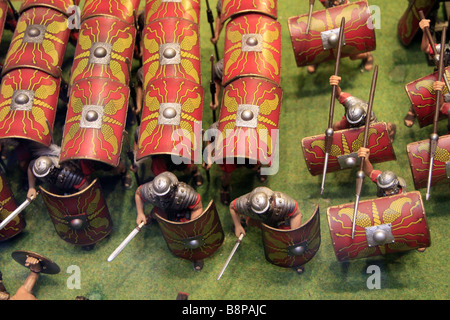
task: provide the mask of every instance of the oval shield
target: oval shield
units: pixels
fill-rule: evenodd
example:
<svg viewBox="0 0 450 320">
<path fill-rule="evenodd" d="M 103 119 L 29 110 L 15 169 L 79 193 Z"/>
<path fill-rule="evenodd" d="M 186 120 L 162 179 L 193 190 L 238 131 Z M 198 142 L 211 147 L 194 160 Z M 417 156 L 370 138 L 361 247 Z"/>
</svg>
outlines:
<svg viewBox="0 0 450 320">
<path fill-rule="evenodd" d="M 54 194 L 40 187 L 43 199 L 58 236 L 65 241 L 75 245 L 86 246 L 94 244 L 106 237 L 112 231 L 112 220 L 105 200 L 103 196 L 99 182 L 96 178 L 91 184 L 82 191 L 69 195 L 62 195 Z"/>
<path fill-rule="evenodd" d="M 170 251 L 176 256 L 180 258 L 192 261 L 201 260 L 211 256 L 222 245 L 224 238 L 224 233 L 222 227 L 214 202 L 211 200 L 207 207 L 201 215 L 195 219 L 185 222 L 176 222 L 170 221 L 164 218 L 165 214 L 160 210 L 155 207 L 154 212 L 157 220 Z"/>
<path fill-rule="evenodd" d="M 302 266 L 311 260 L 315 255 L 319 249 L 321 240 L 320 231 L 320 219 L 319 206 L 317 205 L 312 215 L 308 221 L 296 229 L 290 230 L 276 229 L 261 222 L 261 226 L 265 256 L 268 261 L 273 264 L 281 267 L 294 268 Z"/>
</svg>

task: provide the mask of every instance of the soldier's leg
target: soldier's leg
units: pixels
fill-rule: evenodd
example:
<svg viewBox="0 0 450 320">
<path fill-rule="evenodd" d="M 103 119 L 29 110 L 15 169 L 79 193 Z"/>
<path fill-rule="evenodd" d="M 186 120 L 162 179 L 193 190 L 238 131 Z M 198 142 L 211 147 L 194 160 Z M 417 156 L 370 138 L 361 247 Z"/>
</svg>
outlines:
<svg viewBox="0 0 450 320">
<path fill-rule="evenodd" d="M 353 55 L 351 55 L 350 58 L 352 60 L 357 60 L 361 59 L 362 60 L 361 65 L 362 70 L 360 71 L 370 71 L 373 69 L 374 59 L 372 53 L 368 52 L 359 54 Z"/>
<path fill-rule="evenodd" d="M 315 73 L 319 65 L 317 64 L 313 65 L 311 65 L 307 66 L 307 69 L 308 73 L 312 74 Z"/>
<path fill-rule="evenodd" d="M 10 296 L 10 295 L 7 291 L 3 283 L 3 280 L 1 270 L 0 273 L 0 300 L 8 300 Z"/>
<path fill-rule="evenodd" d="M 409 127 L 413 126 L 414 122 L 416 118 L 416 115 L 412 106 L 411 107 L 408 111 L 408 112 L 404 118 L 404 122 L 405 126 Z"/>
</svg>

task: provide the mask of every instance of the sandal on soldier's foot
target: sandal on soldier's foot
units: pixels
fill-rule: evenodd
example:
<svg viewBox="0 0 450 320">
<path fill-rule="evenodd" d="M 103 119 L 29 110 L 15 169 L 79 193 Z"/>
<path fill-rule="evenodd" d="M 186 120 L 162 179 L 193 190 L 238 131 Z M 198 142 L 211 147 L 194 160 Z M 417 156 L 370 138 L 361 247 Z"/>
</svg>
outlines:
<svg viewBox="0 0 450 320">
<path fill-rule="evenodd" d="M 265 182 L 267 179 L 267 175 L 262 175 L 261 173 L 261 169 L 258 169 L 257 174 L 258 180 L 261 182 Z"/>
<path fill-rule="evenodd" d="M 367 57 L 363 59 L 361 66 L 361 72 L 367 71 L 368 72 L 372 70 L 373 68 L 374 62 L 374 58 L 372 54 L 370 53 L 369 52 Z"/>
<path fill-rule="evenodd" d="M 396 125 L 392 123 L 388 123 L 387 126 L 388 135 L 391 143 L 393 143 L 396 133 Z"/>
<path fill-rule="evenodd" d="M 425 251 L 426 249 L 426 247 L 422 247 L 424 248 L 420 248 L 416 249 L 417 251 L 421 253 Z"/>
<path fill-rule="evenodd" d="M 310 74 L 312 74 L 316 72 L 318 65 L 310 65 L 308 66 L 307 67 L 307 72 Z"/>
<path fill-rule="evenodd" d="M 410 127 L 412 127 L 416 118 L 416 115 L 413 110 L 409 109 L 408 113 L 407 114 L 404 118 L 404 122 L 405 126 Z"/>
<path fill-rule="evenodd" d="M 203 260 L 195 260 L 197 261 L 193 261 L 193 264 L 194 270 L 198 272 L 202 270 L 204 265 L 204 264 Z"/>
<path fill-rule="evenodd" d="M 227 205 L 231 204 L 230 203 L 230 194 L 229 190 L 225 190 L 221 189 L 220 192 L 220 199 L 222 203 L 222 204 Z"/>
<path fill-rule="evenodd" d="M 303 274 L 304 270 L 304 267 L 302 266 L 298 266 L 300 267 L 293 267 L 292 269 L 298 274 Z"/>
<path fill-rule="evenodd" d="M 200 170 L 197 170 L 193 175 L 193 179 L 195 183 L 198 187 L 203 185 L 203 178 L 201 173 Z"/>
</svg>

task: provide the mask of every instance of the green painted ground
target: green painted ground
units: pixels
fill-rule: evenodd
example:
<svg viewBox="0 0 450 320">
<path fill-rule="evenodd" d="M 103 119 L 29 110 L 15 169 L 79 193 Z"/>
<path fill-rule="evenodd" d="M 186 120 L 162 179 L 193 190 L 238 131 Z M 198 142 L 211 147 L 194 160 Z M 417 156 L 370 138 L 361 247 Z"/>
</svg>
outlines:
<svg viewBox="0 0 450 320">
<path fill-rule="evenodd" d="M 336 262 L 326 219 L 326 207 L 354 201 L 355 169 L 327 175 L 325 195 L 320 196 L 321 177 L 312 177 L 307 170 L 301 150 L 300 140 L 304 137 L 323 133 L 327 126 L 331 90 L 327 80 L 334 70 L 334 62 L 322 64 L 314 76 L 296 67 L 287 25 L 288 17 L 305 13 L 308 1 L 278 0 L 279 20 L 282 26 L 282 85 L 284 92 L 280 122 L 280 168 L 278 173 L 268 179 L 266 185 L 274 190 L 282 191 L 297 199 L 305 220 L 311 215 L 315 204 L 319 203 L 321 214 L 321 248 L 312 261 L 307 264 L 305 273 L 300 276 L 290 270 L 274 266 L 265 260 L 260 230 L 252 228 L 220 281 L 215 280 L 235 242 L 235 237 L 231 230 L 231 219 L 227 210 L 219 201 L 220 169 L 215 166 L 211 173 L 211 181 L 198 189 L 205 205 L 212 197 L 216 202 L 226 237 L 221 248 L 210 258 L 206 260 L 203 271 L 197 273 L 192 270 L 191 263 L 175 257 L 169 252 L 158 226 L 153 225 L 143 230 L 125 250 L 110 264 L 105 260 L 135 226 L 134 188 L 126 191 L 113 176 L 104 176 L 101 181 L 114 224 L 111 235 L 97 244 L 93 251 L 86 252 L 58 238 L 41 197 L 25 210 L 27 226 L 22 234 L 0 245 L 0 266 L 7 289 L 13 294 L 27 277 L 27 270 L 12 260 L 11 253 L 16 250 L 31 250 L 46 256 L 58 263 L 62 270 L 58 275 L 43 275 L 35 289 L 36 296 L 43 300 L 71 300 L 80 295 L 96 300 L 136 299 L 173 300 L 179 291 L 188 292 L 190 300 L 259 299 L 279 300 L 328 299 L 427 299 L 449 299 L 448 252 L 448 230 L 449 186 L 445 185 L 433 187 L 431 200 L 425 203 L 426 213 L 431 230 L 432 246 L 423 253 L 412 252 L 343 263 Z M 379 72 L 374 108 L 379 120 L 397 123 L 398 130 L 394 145 L 398 161 L 379 164 L 376 168 L 393 170 L 406 179 L 409 190 L 414 190 L 406 152 L 407 143 L 428 138 L 432 128 L 405 128 L 403 118 L 410 105 L 404 90 L 405 84 L 432 72 L 419 48 L 419 38 L 407 49 L 397 39 L 397 22 L 407 6 L 407 1 L 372 0 L 370 4 L 379 6 L 381 10 L 381 28 L 376 30 L 377 49 L 374 53 Z M 356 96 L 368 99 L 372 74 L 359 72 L 359 62 L 343 59 L 341 63 L 342 88 Z M 206 15 L 206 5 L 202 2 L 201 33 L 203 80 L 205 90 L 204 129 L 212 123 L 212 117 L 209 108 L 209 57 L 213 52 Z M 260 183 L 248 172 L 240 169 L 233 178 L 233 198 L 248 192 Z M 8 179 L 19 203 L 25 199 L 26 192 L 20 184 L 22 177 L 14 163 L 9 163 Z M 368 278 L 367 267 L 376 264 L 382 269 L 381 290 L 368 290 L 366 283 Z M 81 289 L 69 289 L 67 285 L 70 274 L 65 271 L 73 264 L 81 269 Z M 361 199 L 375 198 L 375 185 L 366 180 Z M 70 70 L 74 48 L 69 44 L 65 62 L 66 80 Z M 3 37 L 1 57 L 5 56 L 12 33 L 6 30 Z M 62 105 L 57 120 L 64 121 L 65 111 Z M 342 108 L 337 104 L 335 119 L 342 116 Z M 440 123 L 440 134 L 446 134 L 445 123 Z M 218 46 L 223 53 L 223 33 Z M 321 6 L 317 0 L 316 9 Z"/>
</svg>

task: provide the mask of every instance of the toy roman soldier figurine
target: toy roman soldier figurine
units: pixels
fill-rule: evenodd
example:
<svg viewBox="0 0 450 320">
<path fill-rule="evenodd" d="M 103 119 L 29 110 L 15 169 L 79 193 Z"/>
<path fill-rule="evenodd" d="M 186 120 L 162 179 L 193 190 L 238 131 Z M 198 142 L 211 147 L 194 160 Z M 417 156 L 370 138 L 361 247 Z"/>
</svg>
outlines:
<svg viewBox="0 0 450 320">
<path fill-rule="evenodd" d="M 258 187 L 252 191 L 234 200 L 230 205 L 230 213 L 234 224 L 235 234 L 239 239 L 241 234 L 245 234 L 245 230 L 241 222 L 240 215 L 244 215 L 248 218 L 260 221 L 272 227 L 287 229 L 285 228 L 295 229 L 299 227 L 301 223 L 301 214 L 298 208 L 298 202 L 282 192 L 275 192 L 266 187 Z"/>
<path fill-rule="evenodd" d="M 246 233 L 243 224 L 252 223 L 259 226 L 261 230 L 264 249 L 266 260 L 271 263 L 280 267 L 291 268 L 299 274 L 304 273 L 304 265 L 313 258 L 319 249 L 321 240 L 320 233 L 320 216 L 318 204 L 315 208 L 312 216 L 303 224 L 301 224 L 302 215 L 299 210 L 297 201 L 282 192 L 273 191 L 266 187 L 257 187 L 252 191 L 234 200 L 230 205 L 230 212 L 234 225 L 235 234 L 238 238 L 236 245 L 241 242 Z M 221 272 L 222 275 L 234 252 L 232 252 Z"/>
<path fill-rule="evenodd" d="M 377 196 L 380 197 L 389 196 L 404 193 L 406 193 L 406 183 L 404 179 L 397 176 L 394 172 L 390 171 L 385 171 L 375 170 L 369 159 L 370 149 L 366 148 L 360 148 L 358 151 L 358 158 L 364 157 L 365 161 L 364 166 L 364 172 L 373 182 L 377 184 Z"/>
<path fill-rule="evenodd" d="M 344 106 L 345 110 L 345 114 L 340 121 L 335 122 L 333 125 L 333 130 L 341 130 L 351 128 L 364 126 L 366 117 L 367 107 L 368 106 L 367 102 L 353 96 L 346 92 L 343 92 L 339 85 L 342 77 L 332 75 L 329 82 L 331 86 L 336 85 L 336 99 Z M 396 125 L 392 123 L 388 122 L 387 127 L 391 143 L 393 142 L 396 132 Z M 371 116 L 370 123 L 374 123 L 378 121 L 374 113 L 372 111 Z"/>
<path fill-rule="evenodd" d="M 192 187 L 182 182 L 178 181 L 177 177 L 171 172 L 163 172 L 155 177 L 152 181 L 138 187 L 135 194 L 135 198 L 137 214 L 136 224 L 141 225 L 141 223 L 148 224 L 151 218 L 157 218 L 154 216 L 147 218 L 144 212 L 144 204 L 150 202 L 161 215 L 165 215 L 166 220 L 178 222 L 184 222 L 195 219 L 201 215 L 203 210 L 200 194 L 195 191 Z M 203 266 L 203 261 L 194 261 L 194 269 L 199 272 Z M 154 211 L 150 214 L 153 215 Z"/>
</svg>

